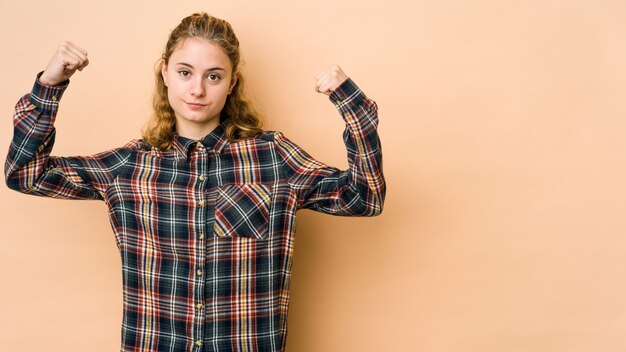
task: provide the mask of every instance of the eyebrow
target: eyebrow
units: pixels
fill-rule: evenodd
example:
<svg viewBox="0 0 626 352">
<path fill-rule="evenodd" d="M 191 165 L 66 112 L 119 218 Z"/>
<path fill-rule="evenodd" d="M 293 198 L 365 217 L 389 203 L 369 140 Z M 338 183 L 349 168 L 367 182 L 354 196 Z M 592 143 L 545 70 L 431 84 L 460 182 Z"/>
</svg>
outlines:
<svg viewBox="0 0 626 352">
<path fill-rule="evenodd" d="M 191 65 L 187 63 L 181 62 L 177 63 L 175 63 L 175 65 L 184 66 L 192 69 L 195 68 Z M 217 70 L 226 71 L 224 68 L 220 67 L 213 67 L 206 70 L 204 71 L 215 71 Z"/>
</svg>

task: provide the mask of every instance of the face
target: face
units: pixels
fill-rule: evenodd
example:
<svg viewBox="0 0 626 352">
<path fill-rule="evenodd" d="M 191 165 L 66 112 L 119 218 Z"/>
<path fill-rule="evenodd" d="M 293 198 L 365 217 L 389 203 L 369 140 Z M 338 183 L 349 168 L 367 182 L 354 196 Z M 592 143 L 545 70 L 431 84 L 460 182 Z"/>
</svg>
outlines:
<svg viewBox="0 0 626 352">
<path fill-rule="evenodd" d="M 200 139 L 213 130 L 219 123 L 219 116 L 227 98 L 236 82 L 236 78 L 232 71 L 232 65 L 228 57 L 220 47 L 206 40 L 199 38 L 187 38 L 180 43 L 170 56 L 169 63 L 162 68 L 162 75 L 168 91 L 168 100 L 175 113 L 177 130 L 181 136 L 194 139 Z"/>
</svg>

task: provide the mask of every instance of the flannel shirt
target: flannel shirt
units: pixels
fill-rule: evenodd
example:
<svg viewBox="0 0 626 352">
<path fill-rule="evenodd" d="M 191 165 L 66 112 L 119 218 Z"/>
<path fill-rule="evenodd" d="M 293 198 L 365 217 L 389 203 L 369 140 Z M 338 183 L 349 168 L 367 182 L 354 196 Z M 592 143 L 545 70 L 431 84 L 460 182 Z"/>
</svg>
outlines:
<svg viewBox="0 0 626 352">
<path fill-rule="evenodd" d="M 285 351 L 289 289 L 293 253 L 296 210 L 303 208 L 342 216 L 373 216 L 381 213 L 385 194 L 381 148 L 377 132 L 377 106 L 349 79 L 331 94 L 330 98 L 346 122 L 344 138 L 348 153 L 349 169 L 342 171 L 317 161 L 279 132 L 265 132 L 252 139 L 231 143 L 224 138 L 225 121 L 199 142 L 176 135 L 172 149 L 160 151 L 141 140 L 134 140 L 122 147 L 87 157 L 50 157 L 55 135 L 54 122 L 60 100 L 70 81 L 54 87 L 43 86 L 36 81 L 31 92 L 20 99 L 16 106 L 14 118 L 14 134 L 5 167 L 6 183 L 11 188 L 27 194 L 69 199 L 97 199 L 106 202 L 117 247 L 122 257 L 123 311 L 121 333 L 121 351 Z"/>
</svg>

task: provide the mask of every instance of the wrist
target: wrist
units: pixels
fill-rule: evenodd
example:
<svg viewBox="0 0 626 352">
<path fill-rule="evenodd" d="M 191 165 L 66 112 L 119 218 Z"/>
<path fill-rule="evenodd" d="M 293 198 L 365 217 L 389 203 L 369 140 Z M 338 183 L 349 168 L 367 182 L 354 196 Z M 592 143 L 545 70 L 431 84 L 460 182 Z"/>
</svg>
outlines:
<svg viewBox="0 0 626 352">
<path fill-rule="evenodd" d="M 44 79 L 39 80 L 43 73 L 43 72 L 38 73 L 30 93 L 30 100 L 33 105 L 40 107 L 45 110 L 52 110 L 56 109 L 63 95 L 69 84 L 69 80 L 53 85 L 46 85 L 47 81 Z"/>
<path fill-rule="evenodd" d="M 45 70 L 38 78 L 38 82 L 43 85 L 46 86 L 50 86 L 50 87 L 58 85 L 60 82 L 56 82 L 47 78 L 45 75 Z"/>
<path fill-rule="evenodd" d="M 44 78 L 41 77 L 37 80 L 39 80 L 39 84 L 41 84 L 43 86 L 53 87 L 57 85 L 57 84 L 58 83 L 49 81 Z"/>
</svg>

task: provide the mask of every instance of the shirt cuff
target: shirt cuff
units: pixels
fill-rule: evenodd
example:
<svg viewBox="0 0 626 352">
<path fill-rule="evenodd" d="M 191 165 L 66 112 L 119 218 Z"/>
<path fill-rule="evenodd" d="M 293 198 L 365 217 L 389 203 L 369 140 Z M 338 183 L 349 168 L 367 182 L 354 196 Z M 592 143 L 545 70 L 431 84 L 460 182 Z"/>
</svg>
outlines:
<svg viewBox="0 0 626 352">
<path fill-rule="evenodd" d="M 366 96 L 352 80 L 349 78 L 345 81 L 330 94 L 329 99 L 337 106 L 346 104 L 355 105 L 362 101 Z"/>
<path fill-rule="evenodd" d="M 30 94 L 30 103 L 44 110 L 56 110 L 63 94 L 69 84 L 69 79 L 54 86 L 50 86 L 44 85 L 39 82 L 39 78 L 43 72 L 40 72 L 37 76 Z"/>
</svg>

